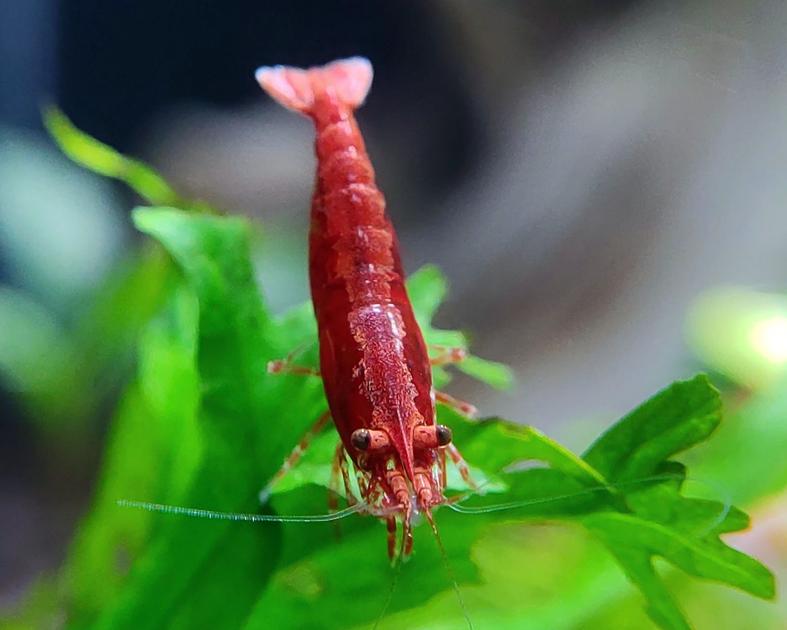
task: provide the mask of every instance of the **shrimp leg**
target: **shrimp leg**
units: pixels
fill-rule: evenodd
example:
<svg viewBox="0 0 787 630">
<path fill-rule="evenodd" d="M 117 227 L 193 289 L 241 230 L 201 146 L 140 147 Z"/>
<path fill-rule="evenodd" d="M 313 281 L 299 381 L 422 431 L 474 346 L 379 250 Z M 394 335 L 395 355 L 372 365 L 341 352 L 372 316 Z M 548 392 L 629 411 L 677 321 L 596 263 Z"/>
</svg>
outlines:
<svg viewBox="0 0 787 630">
<path fill-rule="evenodd" d="M 447 475 L 446 458 L 445 449 L 440 449 L 438 453 L 438 469 L 439 479 L 441 491 L 444 492 L 447 486 Z"/>
<path fill-rule="evenodd" d="M 467 358 L 467 353 L 465 349 L 458 347 L 452 347 L 437 345 L 431 345 L 430 347 L 438 350 L 439 354 L 430 358 L 430 365 L 434 367 L 459 363 Z M 435 400 L 453 408 L 462 414 L 471 417 L 476 416 L 477 410 L 475 406 L 443 392 L 435 391 Z"/>
<path fill-rule="evenodd" d="M 332 464 L 331 473 L 329 484 L 328 501 L 328 508 L 329 512 L 334 512 L 338 510 L 340 464 L 340 456 L 343 454 L 338 451 L 342 447 L 341 442 L 337 448 Z M 337 536 L 338 534 L 338 522 L 337 525 Z"/>
<path fill-rule="evenodd" d="M 386 517 L 387 543 L 388 556 L 392 563 L 395 557 L 396 541 L 396 519 L 392 516 Z"/>
<path fill-rule="evenodd" d="M 271 374 L 291 374 L 305 376 L 320 376 L 320 372 L 318 369 L 309 367 L 292 364 L 288 358 L 284 359 L 281 359 L 269 361 L 267 365 L 267 371 Z"/>
<path fill-rule="evenodd" d="M 267 365 L 267 371 L 271 374 L 283 374 L 281 373 L 309 376 L 320 376 L 319 370 L 310 367 L 300 366 L 294 363 L 294 360 L 306 350 L 310 344 L 302 344 L 289 353 L 284 359 L 280 359 L 269 361 Z"/>
<path fill-rule="evenodd" d="M 330 487 L 334 491 L 333 496 L 330 500 L 331 505 L 328 506 L 334 511 L 338 506 L 335 499 L 338 494 L 339 484 L 339 476 L 340 474 L 344 486 L 345 496 L 349 506 L 355 505 L 358 501 L 355 495 L 352 487 L 348 465 L 343 443 L 339 442 L 336 449 L 332 466 L 331 482 Z"/>
<path fill-rule="evenodd" d="M 435 391 L 435 400 L 450 407 L 451 407 L 460 413 L 466 416 L 473 417 L 477 414 L 477 409 L 474 405 L 456 398 L 446 393 L 438 391 Z"/>
<path fill-rule="evenodd" d="M 467 352 L 465 349 L 458 347 L 452 347 L 433 344 L 428 346 L 438 351 L 437 355 L 430 358 L 430 363 L 433 367 L 458 363 L 466 359 L 467 357 Z"/>
<path fill-rule="evenodd" d="M 472 489 L 476 491 L 480 489 L 479 485 L 473 480 L 466 462 L 459 451 L 453 443 L 446 445 L 446 450 L 460 474 L 465 483 Z"/>
<path fill-rule="evenodd" d="M 343 481 L 346 499 L 348 506 L 352 506 L 356 504 L 357 500 L 353 493 L 352 487 L 350 481 L 348 466 L 343 443 L 339 441 L 335 453 L 332 465 L 328 497 L 328 506 L 329 512 L 334 512 L 338 510 L 339 485 L 339 478 L 340 474 Z M 337 520 L 334 524 L 337 539 L 341 538 L 341 529 L 340 524 Z"/>
<path fill-rule="evenodd" d="M 324 412 L 308 431 L 304 435 L 285 460 L 280 468 L 266 485 L 259 493 L 259 499 L 261 504 L 265 504 L 270 497 L 273 488 L 287 473 L 292 467 L 296 465 L 311 442 L 322 430 L 330 421 L 331 417 L 329 412 Z"/>
</svg>

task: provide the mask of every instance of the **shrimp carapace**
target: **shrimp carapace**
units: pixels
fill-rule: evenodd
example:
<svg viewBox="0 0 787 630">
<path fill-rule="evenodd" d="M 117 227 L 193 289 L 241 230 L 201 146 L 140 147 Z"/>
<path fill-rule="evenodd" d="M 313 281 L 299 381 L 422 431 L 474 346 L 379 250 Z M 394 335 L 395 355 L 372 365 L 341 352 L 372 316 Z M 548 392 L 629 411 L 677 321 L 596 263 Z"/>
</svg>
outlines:
<svg viewBox="0 0 787 630">
<path fill-rule="evenodd" d="M 341 467 L 346 453 L 354 464 L 360 492 L 369 512 L 388 520 L 389 552 L 393 557 L 397 518 L 403 523 L 401 553 L 407 556 L 412 546 L 411 522 L 415 512 L 423 512 L 431 523 L 431 508 L 445 502 L 445 449 L 452 439 L 449 428 L 435 424 L 435 400 L 429 355 L 407 294 L 396 234 L 385 210 L 385 201 L 375 182 L 375 175 L 353 112 L 363 102 L 372 82 L 372 67 L 367 59 L 355 57 L 308 69 L 280 66 L 260 68 L 255 75 L 263 89 L 282 105 L 312 119 L 316 132 L 317 179 L 312 201 L 309 246 L 310 287 L 319 332 L 320 368 L 330 413 L 342 441 L 334 467 L 337 477 L 342 472 L 349 501 L 353 501 L 348 472 Z M 458 453 L 452 447 L 451 458 L 457 462 Z"/>
</svg>

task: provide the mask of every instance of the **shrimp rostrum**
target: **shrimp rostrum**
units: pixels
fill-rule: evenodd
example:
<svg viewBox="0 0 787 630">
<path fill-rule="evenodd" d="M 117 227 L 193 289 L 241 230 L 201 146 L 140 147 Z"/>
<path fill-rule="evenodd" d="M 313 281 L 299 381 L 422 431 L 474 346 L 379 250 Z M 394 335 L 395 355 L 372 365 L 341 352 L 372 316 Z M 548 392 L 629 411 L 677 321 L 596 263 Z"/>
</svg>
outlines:
<svg viewBox="0 0 787 630">
<path fill-rule="evenodd" d="M 372 82 L 372 66 L 365 58 L 350 58 L 307 70 L 281 66 L 259 68 L 256 77 L 262 88 L 280 104 L 312 119 L 316 132 L 317 179 L 312 201 L 309 246 L 310 287 L 319 333 L 320 370 L 330 414 L 341 439 L 334 468 L 342 472 L 349 501 L 353 502 L 345 453 L 355 468 L 363 511 L 387 520 L 389 556 L 396 556 L 396 522 L 401 522 L 400 556 L 408 556 L 412 547 L 412 525 L 415 514 L 423 514 L 436 533 L 431 509 L 448 501 L 444 495 L 447 454 L 467 479 L 467 468 L 451 441 L 451 429 L 435 422 L 435 398 L 456 403 L 463 412 L 471 408 L 434 391 L 430 366 L 434 361 L 445 363 L 462 359 L 462 351 L 447 349 L 431 363 L 405 287 L 397 239 L 353 112 L 363 103 Z M 280 475 L 293 465 L 309 440 L 304 439 L 281 469 Z M 272 371 L 300 370 L 281 360 L 271 367 Z M 318 421 L 313 434 L 328 421 L 327 416 Z"/>
</svg>

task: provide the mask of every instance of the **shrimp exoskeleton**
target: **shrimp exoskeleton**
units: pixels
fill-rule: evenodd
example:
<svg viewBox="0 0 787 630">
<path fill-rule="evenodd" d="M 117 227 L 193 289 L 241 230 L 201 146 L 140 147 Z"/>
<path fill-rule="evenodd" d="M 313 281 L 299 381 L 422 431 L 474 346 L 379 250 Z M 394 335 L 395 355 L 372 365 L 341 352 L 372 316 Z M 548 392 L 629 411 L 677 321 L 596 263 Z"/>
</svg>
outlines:
<svg viewBox="0 0 787 630">
<path fill-rule="evenodd" d="M 431 510 L 444 502 L 446 452 L 466 478 L 470 478 L 461 456 L 451 442 L 451 430 L 435 423 L 435 398 L 454 404 L 465 413 L 473 407 L 433 391 L 430 357 L 407 295 L 395 231 L 386 212 L 384 197 L 375 184 L 375 175 L 353 112 L 363 103 L 372 82 L 372 67 L 367 59 L 355 57 L 308 69 L 281 66 L 260 68 L 255 75 L 262 88 L 279 103 L 312 119 L 316 131 L 317 181 L 312 201 L 309 243 L 309 266 L 311 293 L 319 331 L 320 369 L 331 417 L 342 441 L 333 467 L 345 481 L 348 499 L 352 501 L 345 452 L 355 467 L 365 511 L 387 520 L 389 556 L 395 556 L 396 520 L 402 522 L 401 555 L 408 556 L 412 547 L 412 523 L 415 513 L 423 514 L 434 528 Z M 282 474 L 293 464 L 325 419 L 321 419 L 284 464 Z M 462 351 L 448 349 L 433 361 L 444 363 L 463 359 Z M 275 362 L 274 371 L 289 369 L 284 362 Z"/>
</svg>

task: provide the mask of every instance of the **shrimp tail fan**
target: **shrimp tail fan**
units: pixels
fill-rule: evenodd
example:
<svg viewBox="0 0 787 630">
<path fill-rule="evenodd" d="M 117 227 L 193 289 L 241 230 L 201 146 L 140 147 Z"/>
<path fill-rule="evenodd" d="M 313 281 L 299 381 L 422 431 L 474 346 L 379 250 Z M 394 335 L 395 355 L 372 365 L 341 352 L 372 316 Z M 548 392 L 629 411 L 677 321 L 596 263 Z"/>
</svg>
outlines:
<svg viewBox="0 0 787 630">
<path fill-rule="evenodd" d="M 335 61 L 323 66 L 304 69 L 287 66 L 264 66 L 257 69 L 255 76 L 261 87 L 277 102 L 287 108 L 308 116 L 312 115 L 316 102 L 321 98 L 333 98 L 351 109 L 356 109 L 363 103 L 370 88 L 373 76 L 372 66 L 368 59 L 361 57 L 353 57 Z"/>
</svg>

